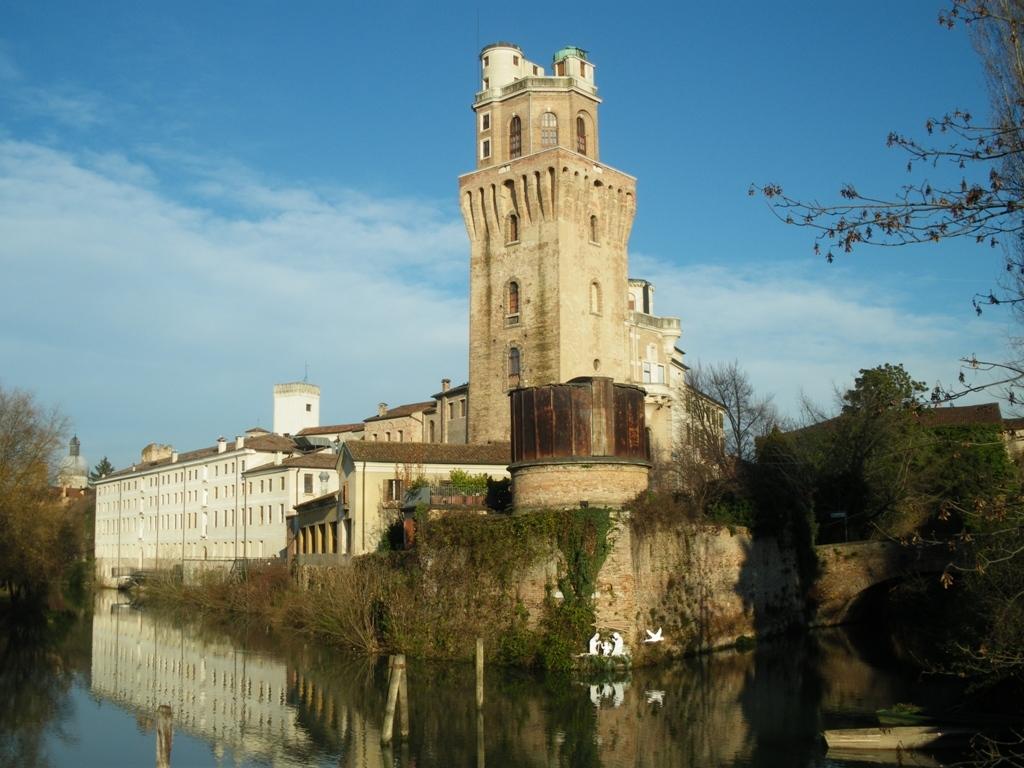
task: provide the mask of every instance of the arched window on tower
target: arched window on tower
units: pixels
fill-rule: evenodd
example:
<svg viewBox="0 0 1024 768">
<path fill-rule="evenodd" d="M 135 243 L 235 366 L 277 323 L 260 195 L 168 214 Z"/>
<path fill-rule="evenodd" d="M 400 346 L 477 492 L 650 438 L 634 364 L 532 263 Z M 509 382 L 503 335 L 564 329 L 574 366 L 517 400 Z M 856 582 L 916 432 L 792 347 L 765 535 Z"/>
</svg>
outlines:
<svg viewBox="0 0 1024 768">
<path fill-rule="evenodd" d="M 602 308 L 602 301 L 600 285 L 597 280 L 592 280 L 590 287 L 590 311 L 594 314 L 601 314 Z"/>
<path fill-rule="evenodd" d="M 558 142 L 558 129 L 557 118 L 555 114 L 551 112 L 545 112 L 541 117 L 541 146 L 545 148 L 557 146 Z"/>
<path fill-rule="evenodd" d="M 519 385 L 521 372 L 521 358 L 519 349 L 513 346 L 509 349 L 508 358 L 508 371 L 509 385 L 514 387 Z"/>
<path fill-rule="evenodd" d="M 580 154 L 587 155 L 587 150 L 586 123 L 583 116 L 578 116 L 576 120 L 577 146 L 577 150 Z"/>
<path fill-rule="evenodd" d="M 520 157 L 522 153 L 522 133 L 521 120 L 519 116 L 514 116 L 509 125 L 509 142 L 510 158 L 513 159 Z"/>
<path fill-rule="evenodd" d="M 514 243 L 519 241 L 519 227 L 518 216 L 514 213 L 510 213 L 507 220 L 507 243 Z"/>
<path fill-rule="evenodd" d="M 506 312 L 508 324 L 514 325 L 519 323 L 520 303 L 519 286 L 516 281 L 512 281 L 508 284 Z"/>
<path fill-rule="evenodd" d="M 591 215 L 590 218 L 590 233 L 589 231 L 590 242 L 595 243 L 599 243 L 598 218 L 596 215 Z"/>
</svg>

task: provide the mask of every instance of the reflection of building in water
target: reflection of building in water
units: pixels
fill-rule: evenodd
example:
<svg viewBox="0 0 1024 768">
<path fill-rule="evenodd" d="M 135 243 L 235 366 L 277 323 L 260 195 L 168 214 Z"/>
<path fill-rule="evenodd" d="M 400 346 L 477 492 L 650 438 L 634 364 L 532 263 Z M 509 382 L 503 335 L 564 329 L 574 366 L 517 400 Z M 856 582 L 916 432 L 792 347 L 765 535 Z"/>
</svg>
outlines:
<svg viewBox="0 0 1024 768">
<path fill-rule="evenodd" d="M 373 661 L 353 662 L 334 670 L 334 674 L 313 674 L 311 670 L 288 667 L 289 701 L 295 705 L 300 723 L 324 751 L 337 757 L 337 765 L 348 767 L 386 765 L 385 752 L 381 745 L 381 727 L 384 705 L 382 688 L 373 684 Z M 399 743 L 401 707 L 394 725 L 395 743 Z"/>
<path fill-rule="evenodd" d="M 227 642 L 209 640 L 116 603 L 119 595 L 104 590 L 97 599 L 93 621 L 91 688 L 95 695 L 112 701 L 144 717 L 154 717 L 160 705 L 167 704 L 173 708 L 174 727 L 210 743 L 218 758 L 229 750 L 239 757 L 254 757 L 276 766 L 304 765 L 311 746 L 308 733 L 299 725 L 296 710 L 288 704 L 286 667 L 281 661 L 236 649 Z"/>
</svg>

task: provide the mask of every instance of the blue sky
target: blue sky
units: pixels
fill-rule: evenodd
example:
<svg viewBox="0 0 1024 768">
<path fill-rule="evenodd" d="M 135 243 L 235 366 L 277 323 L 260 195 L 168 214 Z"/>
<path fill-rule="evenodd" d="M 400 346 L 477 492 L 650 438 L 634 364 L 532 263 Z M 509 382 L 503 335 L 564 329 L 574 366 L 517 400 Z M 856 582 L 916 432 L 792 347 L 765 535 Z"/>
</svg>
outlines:
<svg viewBox="0 0 1024 768">
<path fill-rule="evenodd" d="M 123 467 L 151 440 L 190 449 L 271 421 L 271 384 L 303 377 L 304 364 L 322 389 L 322 422 L 356 421 L 372 414 L 379 400 L 394 404 L 429 398 L 444 376 L 463 382 L 466 376 L 468 244 L 457 206 L 457 175 L 474 167 L 472 102 L 482 44 L 512 39 L 535 61 L 548 63 L 556 48 L 573 43 L 590 51 L 601 93 L 601 161 L 638 177 L 638 214 L 631 242 L 631 274 L 655 281 L 658 313 L 680 316 L 690 363 L 738 360 L 785 411 L 795 412 L 801 392 L 825 403 L 863 367 L 898 361 L 930 384 L 953 381 L 962 354 L 1004 357 L 1013 326 L 997 311 L 974 318 L 969 298 L 994 284 L 1002 254 L 964 242 L 857 252 L 829 266 L 812 254 L 812 234 L 780 225 L 761 201 L 746 194 L 750 182 L 775 181 L 799 196 L 832 201 L 844 181 L 883 195 L 907 180 L 904 159 L 884 145 L 889 130 L 920 134 L 925 118 L 959 106 L 982 114 L 987 103 L 980 66 L 962 29 L 945 31 L 936 22 L 941 2 L 661 4 L 587 3 L 540 6 L 513 17 L 504 6 L 462 3 L 57 3 L 0 4 L 0 259 L 4 300 L 0 306 L 0 385 L 28 389 L 66 411 L 91 463 L 104 454 Z"/>
</svg>

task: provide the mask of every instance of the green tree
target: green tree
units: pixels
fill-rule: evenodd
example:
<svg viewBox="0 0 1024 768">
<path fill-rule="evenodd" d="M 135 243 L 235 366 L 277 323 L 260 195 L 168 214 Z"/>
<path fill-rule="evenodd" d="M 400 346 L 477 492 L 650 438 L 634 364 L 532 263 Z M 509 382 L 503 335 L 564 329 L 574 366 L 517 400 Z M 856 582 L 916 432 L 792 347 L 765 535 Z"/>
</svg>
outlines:
<svg viewBox="0 0 1024 768">
<path fill-rule="evenodd" d="M 90 481 L 96 481 L 114 472 L 115 468 L 106 456 L 103 456 L 102 458 L 89 473 L 89 477 Z"/>
<path fill-rule="evenodd" d="M 824 424 L 809 440 L 816 469 L 815 508 L 819 523 L 825 523 L 836 515 L 845 515 L 844 534 L 859 538 L 868 536 L 879 527 L 894 532 L 909 533 L 920 521 L 909 501 L 912 497 L 912 477 L 908 470 L 921 439 L 920 426 L 917 418 L 918 398 L 925 389 L 924 383 L 913 380 L 901 365 L 885 364 L 871 369 L 861 369 L 853 387 L 842 395 L 842 410 L 838 417 Z"/>
<path fill-rule="evenodd" d="M 905 413 L 914 409 L 919 405 L 921 395 L 927 388 L 923 382 L 913 380 L 901 364 L 894 365 L 887 363 L 872 369 L 861 369 L 852 389 L 847 391 L 842 397 L 844 414 L 858 414 L 875 415 L 893 411 Z"/>
</svg>

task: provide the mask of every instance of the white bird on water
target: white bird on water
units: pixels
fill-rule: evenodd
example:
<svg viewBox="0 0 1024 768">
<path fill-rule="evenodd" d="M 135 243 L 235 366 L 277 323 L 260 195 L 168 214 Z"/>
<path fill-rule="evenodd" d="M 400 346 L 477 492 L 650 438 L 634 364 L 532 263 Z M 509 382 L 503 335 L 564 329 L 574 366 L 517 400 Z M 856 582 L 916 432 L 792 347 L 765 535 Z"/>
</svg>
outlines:
<svg viewBox="0 0 1024 768">
<path fill-rule="evenodd" d="M 646 630 L 647 638 L 642 642 L 649 643 L 655 643 L 663 641 L 662 630 L 661 626 L 656 631 Z"/>
<path fill-rule="evenodd" d="M 661 690 L 649 690 L 645 692 L 646 698 L 646 702 L 649 704 L 653 704 L 664 705 L 664 700 L 665 692 Z"/>
</svg>

